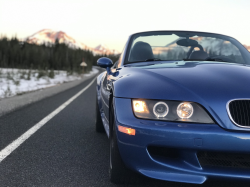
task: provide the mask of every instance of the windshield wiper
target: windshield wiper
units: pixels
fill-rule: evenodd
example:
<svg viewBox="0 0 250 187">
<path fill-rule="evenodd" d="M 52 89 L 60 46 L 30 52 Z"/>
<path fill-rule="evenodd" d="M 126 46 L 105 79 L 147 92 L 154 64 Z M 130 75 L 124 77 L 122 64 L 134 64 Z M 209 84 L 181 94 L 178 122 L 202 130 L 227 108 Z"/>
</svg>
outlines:
<svg viewBox="0 0 250 187">
<path fill-rule="evenodd" d="M 183 59 L 183 61 L 211 61 L 224 62 L 230 62 L 220 58 L 211 58 L 209 57 L 205 59 Z"/>
<path fill-rule="evenodd" d="M 213 58 L 209 57 L 204 60 L 206 61 L 212 61 L 225 62 L 230 62 L 228 61 L 227 61 L 221 58 Z"/>
<path fill-rule="evenodd" d="M 156 65 L 154 64 L 142 64 L 144 65 L 132 64 L 133 65 L 129 64 L 128 65 L 124 65 L 124 67 L 134 67 L 132 66 L 137 67 L 149 66 Z"/>
<path fill-rule="evenodd" d="M 163 61 L 161 59 L 157 58 L 151 58 L 149 59 L 144 60 L 146 61 Z"/>
<path fill-rule="evenodd" d="M 181 59 L 184 61 L 206 61 L 203 59 Z"/>
</svg>

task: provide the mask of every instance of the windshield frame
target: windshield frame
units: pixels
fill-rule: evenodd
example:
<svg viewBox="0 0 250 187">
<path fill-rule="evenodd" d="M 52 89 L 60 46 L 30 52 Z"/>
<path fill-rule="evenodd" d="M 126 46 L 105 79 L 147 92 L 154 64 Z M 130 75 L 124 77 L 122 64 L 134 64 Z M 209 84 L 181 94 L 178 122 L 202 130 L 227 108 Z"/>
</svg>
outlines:
<svg viewBox="0 0 250 187">
<path fill-rule="evenodd" d="M 214 37 L 218 36 L 218 38 L 224 39 L 231 42 L 234 45 L 238 48 L 243 58 L 244 62 L 243 64 L 245 64 L 250 65 L 250 53 L 239 41 L 234 38 L 230 36 L 214 33 L 205 32 L 191 31 L 146 31 L 148 32 L 144 32 L 136 33 L 130 36 L 126 52 L 125 58 L 123 62 L 123 66 L 124 65 L 135 63 L 142 62 L 144 61 L 130 62 L 129 59 L 128 61 L 131 50 L 132 45 L 134 40 L 140 36 L 144 36 L 161 35 L 171 35 L 173 34 L 182 35 L 185 33 L 189 33 L 189 37 L 191 37 L 197 35 L 205 37 Z M 162 60 L 165 61 L 169 61 L 167 60 Z"/>
</svg>

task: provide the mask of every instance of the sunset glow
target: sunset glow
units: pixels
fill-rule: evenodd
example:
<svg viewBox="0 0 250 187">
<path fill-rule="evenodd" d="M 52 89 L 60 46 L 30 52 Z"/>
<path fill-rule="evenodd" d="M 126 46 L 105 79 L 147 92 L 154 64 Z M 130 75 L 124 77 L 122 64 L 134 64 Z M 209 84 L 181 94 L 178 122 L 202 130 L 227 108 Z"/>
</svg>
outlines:
<svg viewBox="0 0 250 187">
<path fill-rule="evenodd" d="M 105 44 L 112 49 L 122 50 L 129 35 L 135 32 L 153 30 L 191 30 L 212 32 L 224 34 L 234 37 L 244 44 L 250 47 L 250 37 L 249 35 L 250 25 L 245 21 L 249 14 L 250 1 L 246 0 L 232 1 L 234 0 L 222 0 L 218 1 L 214 0 L 192 0 L 188 1 L 184 0 L 178 0 L 174 1 L 166 0 L 163 1 L 159 0 L 150 1 L 146 0 L 135 0 L 137 1 L 127 0 L 66 0 L 62 1 L 56 0 L 22 0 L 1 0 L 0 14 L 1 33 L 10 37 L 16 35 L 20 38 L 24 38 L 33 34 L 43 29 L 51 29 L 55 31 L 63 31 L 76 40 L 90 47 L 96 47 L 101 43 Z"/>
</svg>

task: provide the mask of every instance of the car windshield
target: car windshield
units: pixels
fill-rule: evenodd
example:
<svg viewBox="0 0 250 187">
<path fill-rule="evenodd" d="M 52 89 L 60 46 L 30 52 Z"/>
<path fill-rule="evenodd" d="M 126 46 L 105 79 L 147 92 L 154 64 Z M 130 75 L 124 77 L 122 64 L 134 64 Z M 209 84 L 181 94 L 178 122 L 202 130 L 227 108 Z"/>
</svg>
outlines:
<svg viewBox="0 0 250 187">
<path fill-rule="evenodd" d="M 159 31 L 157 32 L 151 32 L 139 33 L 132 36 L 130 42 L 130 47 L 128 51 L 127 60 L 125 64 L 138 62 L 153 61 L 178 61 L 183 60 L 190 61 L 194 60 L 205 61 L 215 61 L 235 63 L 245 64 L 250 62 L 250 53 L 245 49 L 243 45 L 239 43 L 236 39 L 226 36 L 218 34 L 205 33 L 199 32 L 188 32 L 180 31 L 172 32 L 168 31 L 168 32 Z"/>
</svg>

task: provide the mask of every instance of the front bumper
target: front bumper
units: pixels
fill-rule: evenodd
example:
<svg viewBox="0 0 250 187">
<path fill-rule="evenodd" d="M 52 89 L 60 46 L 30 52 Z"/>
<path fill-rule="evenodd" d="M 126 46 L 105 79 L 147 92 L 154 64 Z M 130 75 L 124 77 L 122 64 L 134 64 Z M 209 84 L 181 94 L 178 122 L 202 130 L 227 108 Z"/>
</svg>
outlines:
<svg viewBox="0 0 250 187">
<path fill-rule="evenodd" d="M 127 127 L 134 128 L 136 131 L 136 136 L 131 136 L 117 131 L 118 143 L 119 149 L 124 163 L 130 168 L 144 175 L 152 178 L 170 181 L 193 183 L 201 184 L 209 178 L 217 177 L 235 179 L 250 179 L 250 169 L 243 168 L 207 166 L 205 167 L 200 164 L 197 154 L 200 151 L 211 151 L 229 153 L 233 153 L 250 154 L 250 134 L 248 133 L 235 131 L 229 131 L 222 129 L 218 124 L 199 124 L 172 122 L 147 120 L 139 119 L 134 116 L 131 104 L 131 99 L 115 98 L 116 125 L 121 125 Z M 172 150 L 173 149 L 178 153 L 178 157 L 167 157 L 151 154 L 148 147 L 160 147 Z"/>
</svg>

